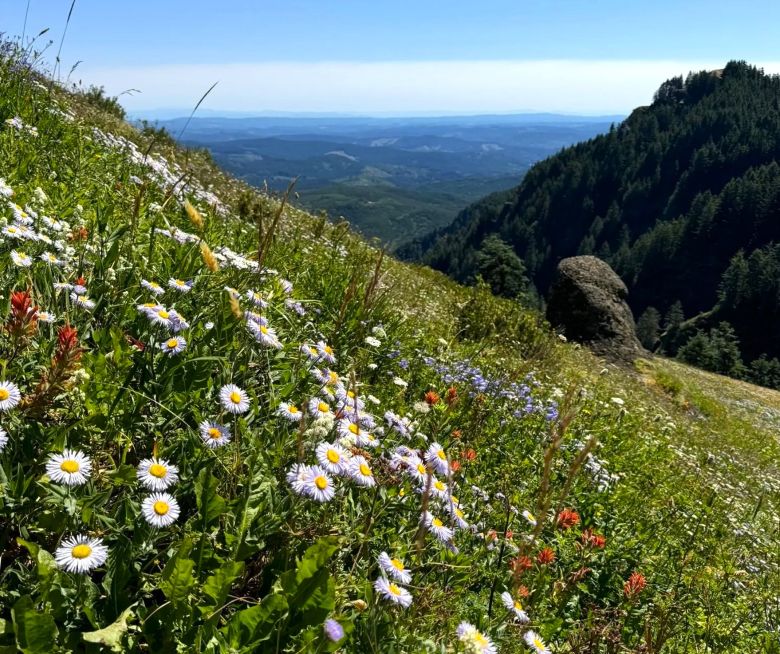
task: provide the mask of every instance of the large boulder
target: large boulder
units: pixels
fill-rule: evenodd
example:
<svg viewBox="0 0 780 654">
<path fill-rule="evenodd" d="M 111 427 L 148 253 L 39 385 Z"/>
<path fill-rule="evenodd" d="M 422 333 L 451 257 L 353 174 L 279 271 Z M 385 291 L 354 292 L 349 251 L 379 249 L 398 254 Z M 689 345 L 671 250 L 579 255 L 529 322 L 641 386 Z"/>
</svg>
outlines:
<svg viewBox="0 0 780 654">
<path fill-rule="evenodd" d="M 627 287 L 607 263 L 593 256 L 577 256 L 564 259 L 558 265 L 556 276 L 550 291 L 547 307 L 547 318 L 554 327 L 561 328 L 568 339 L 585 344 L 601 356 L 615 361 L 631 361 L 645 353 L 637 338 L 634 319 L 626 300 L 628 293 Z"/>
</svg>

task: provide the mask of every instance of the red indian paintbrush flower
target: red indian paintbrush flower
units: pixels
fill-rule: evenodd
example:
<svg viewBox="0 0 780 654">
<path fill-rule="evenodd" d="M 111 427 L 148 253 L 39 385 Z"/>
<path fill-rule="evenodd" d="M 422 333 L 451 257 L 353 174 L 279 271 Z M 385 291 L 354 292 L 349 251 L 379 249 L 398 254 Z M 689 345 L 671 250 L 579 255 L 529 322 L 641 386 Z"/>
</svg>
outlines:
<svg viewBox="0 0 780 654">
<path fill-rule="evenodd" d="M 541 565 L 550 565 L 556 560 L 556 556 L 554 551 L 550 547 L 545 547 L 537 553 L 537 563 Z"/>
<path fill-rule="evenodd" d="M 426 403 L 430 406 L 436 405 L 440 400 L 440 395 L 435 391 L 431 390 L 426 392 L 424 398 Z"/>
<path fill-rule="evenodd" d="M 458 398 L 457 390 L 455 386 L 450 386 L 447 390 L 445 394 L 445 401 L 447 405 L 451 407 L 457 402 Z"/>
<path fill-rule="evenodd" d="M 559 512 L 557 519 L 557 524 L 563 529 L 568 529 L 576 525 L 580 522 L 580 517 L 577 512 L 569 508 L 565 508 Z"/>
<path fill-rule="evenodd" d="M 597 549 L 603 549 L 606 544 L 606 540 L 605 536 L 595 533 L 590 527 L 582 532 L 581 537 L 582 546 Z"/>
<path fill-rule="evenodd" d="M 13 340 L 17 342 L 17 346 L 22 344 L 35 333 L 37 325 L 37 306 L 33 305 L 32 300 L 28 291 L 16 291 L 11 294 L 11 314 L 5 327 L 7 332 Z"/>
<path fill-rule="evenodd" d="M 642 592 L 646 585 L 646 579 L 642 573 L 637 572 L 633 572 L 624 584 L 624 594 L 627 598 L 632 599 Z"/>
<path fill-rule="evenodd" d="M 520 576 L 526 571 L 533 567 L 533 562 L 531 558 L 525 555 L 521 555 L 510 561 L 510 568 L 515 576 Z"/>
</svg>

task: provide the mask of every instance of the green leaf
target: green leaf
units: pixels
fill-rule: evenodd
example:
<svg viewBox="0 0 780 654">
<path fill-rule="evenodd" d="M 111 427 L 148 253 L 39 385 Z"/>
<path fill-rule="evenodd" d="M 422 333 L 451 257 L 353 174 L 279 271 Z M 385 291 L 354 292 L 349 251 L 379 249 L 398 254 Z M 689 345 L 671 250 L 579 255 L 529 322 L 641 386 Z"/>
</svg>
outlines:
<svg viewBox="0 0 780 654">
<path fill-rule="evenodd" d="M 338 539 L 334 537 L 326 537 L 309 547 L 294 571 L 288 571 L 281 576 L 280 581 L 288 602 L 295 614 L 290 626 L 292 631 L 296 631 L 311 625 L 321 623 L 335 607 L 335 583 L 325 565 L 338 548 Z"/>
<path fill-rule="evenodd" d="M 101 644 L 106 646 L 115 652 L 123 652 L 122 640 L 128 629 L 128 622 L 134 615 L 131 609 L 127 608 L 119 617 L 115 622 L 105 628 L 89 632 L 82 633 L 82 637 L 85 642 Z"/>
<path fill-rule="evenodd" d="M 180 558 L 178 555 L 170 560 L 163 571 L 160 587 L 167 599 L 169 599 L 176 609 L 185 605 L 188 599 L 189 593 L 195 582 L 192 572 L 195 564 L 191 559 L 185 558 Z"/>
<path fill-rule="evenodd" d="M 282 618 L 288 608 L 287 602 L 283 595 L 275 592 L 266 596 L 259 604 L 235 613 L 228 624 L 222 631 L 228 638 L 232 648 L 245 647 L 267 640 L 272 634 L 277 622 Z"/>
<path fill-rule="evenodd" d="M 25 654 L 49 654 L 54 648 L 58 635 L 58 631 L 53 617 L 49 614 L 37 611 L 30 596 L 23 596 L 17 601 L 12 610 L 12 616 L 17 646 L 19 650 Z"/>
<path fill-rule="evenodd" d="M 226 561 L 222 566 L 215 571 L 212 575 L 208 577 L 202 588 L 202 592 L 208 599 L 205 606 L 201 606 L 202 611 L 211 613 L 214 607 L 220 608 L 225 601 L 232 585 L 236 578 L 243 572 L 244 564 L 240 562 L 230 561 Z"/>
<path fill-rule="evenodd" d="M 195 488 L 197 505 L 199 511 L 204 525 L 208 525 L 217 519 L 225 512 L 226 502 L 217 492 L 218 481 L 210 472 L 209 470 L 204 468 L 198 476 L 195 484 Z"/>
</svg>

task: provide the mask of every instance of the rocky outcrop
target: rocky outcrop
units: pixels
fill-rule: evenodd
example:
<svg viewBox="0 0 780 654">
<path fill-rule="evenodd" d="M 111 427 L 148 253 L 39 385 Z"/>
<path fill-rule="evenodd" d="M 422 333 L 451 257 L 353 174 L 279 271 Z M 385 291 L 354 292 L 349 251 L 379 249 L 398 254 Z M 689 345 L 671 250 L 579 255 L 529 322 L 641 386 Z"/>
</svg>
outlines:
<svg viewBox="0 0 780 654">
<path fill-rule="evenodd" d="M 549 294 L 547 309 L 547 319 L 554 327 L 562 329 L 567 339 L 585 344 L 601 356 L 612 360 L 629 362 L 645 353 L 636 336 L 635 324 L 632 313 L 626 301 L 628 290 L 624 283 L 606 262 L 592 256 L 577 256 L 564 259 L 558 265 L 555 278 Z"/>
</svg>

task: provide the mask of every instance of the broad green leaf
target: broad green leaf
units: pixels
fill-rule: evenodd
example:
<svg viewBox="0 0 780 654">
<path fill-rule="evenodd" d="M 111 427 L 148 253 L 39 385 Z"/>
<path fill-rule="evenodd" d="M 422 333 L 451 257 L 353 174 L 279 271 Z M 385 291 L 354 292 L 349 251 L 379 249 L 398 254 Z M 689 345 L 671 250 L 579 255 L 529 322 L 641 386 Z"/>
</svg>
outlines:
<svg viewBox="0 0 780 654">
<path fill-rule="evenodd" d="M 162 574 L 162 579 L 160 587 L 166 598 L 170 600 L 174 607 L 180 607 L 186 603 L 191 589 L 195 582 L 192 572 L 194 567 L 194 561 L 187 558 L 179 558 L 178 556 L 171 559 Z"/>
<path fill-rule="evenodd" d="M 115 652 L 122 652 L 123 648 L 122 643 L 124 636 L 128 629 L 128 622 L 134 615 L 131 609 L 127 608 L 119 617 L 115 622 L 105 628 L 90 632 L 83 633 L 82 637 L 85 642 L 101 644 L 106 646 Z"/>
<path fill-rule="evenodd" d="M 48 654 L 54 649 L 58 635 L 58 631 L 53 617 L 49 614 L 37 611 L 30 596 L 23 596 L 17 601 L 12 610 L 12 616 L 17 646 L 19 650 L 25 654 Z"/>
<path fill-rule="evenodd" d="M 292 631 L 296 631 L 311 625 L 322 622 L 335 607 L 335 583 L 325 565 L 338 548 L 338 539 L 334 537 L 326 537 L 309 547 L 295 569 L 283 574 L 280 580 L 290 606 L 295 614 L 291 624 Z"/>
<path fill-rule="evenodd" d="M 208 525 L 217 519 L 225 512 L 226 504 L 225 500 L 217 493 L 217 479 L 211 474 L 209 470 L 204 468 L 198 476 L 195 485 L 196 498 L 198 509 L 201 515 L 202 524 Z"/>
<path fill-rule="evenodd" d="M 224 603 L 232 585 L 236 578 L 243 572 L 244 564 L 240 562 L 226 561 L 223 565 L 207 578 L 202 588 L 202 593 L 208 598 L 208 602 L 205 602 L 206 606 L 200 607 L 206 612 L 211 612 L 214 607 L 220 608 Z"/>
<path fill-rule="evenodd" d="M 260 604 L 242 610 L 234 614 L 227 626 L 223 629 L 223 633 L 227 635 L 232 647 L 247 647 L 268 639 L 272 634 L 275 626 L 289 608 L 285 597 L 278 593 L 273 593 L 266 596 Z"/>
</svg>

